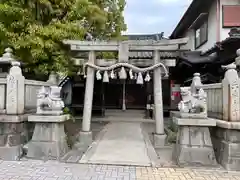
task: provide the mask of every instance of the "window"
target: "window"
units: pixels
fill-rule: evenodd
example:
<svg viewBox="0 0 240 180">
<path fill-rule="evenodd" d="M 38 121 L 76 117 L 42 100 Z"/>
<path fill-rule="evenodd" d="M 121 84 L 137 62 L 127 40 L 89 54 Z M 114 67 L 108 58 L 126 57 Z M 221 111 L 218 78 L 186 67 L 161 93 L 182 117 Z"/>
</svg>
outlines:
<svg viewBox="0 0 240 180">
<path fill-rule="evenodd" d="M 206 42 L 207 42 L 208 38 L 208 32 L 207 34 L 208 28 L 207 22 L 204 22 L 200 27 L 195 30 L 195 48 L 198 48 Z"/>
<path fill-rule="evenodd" d="M 223 27 L 229 28 L 230 27 L 240 27 L 240 5 L 224 5 L 223 8 L 223 13 L 222 17 L 223 23 Z"/>
</svg>

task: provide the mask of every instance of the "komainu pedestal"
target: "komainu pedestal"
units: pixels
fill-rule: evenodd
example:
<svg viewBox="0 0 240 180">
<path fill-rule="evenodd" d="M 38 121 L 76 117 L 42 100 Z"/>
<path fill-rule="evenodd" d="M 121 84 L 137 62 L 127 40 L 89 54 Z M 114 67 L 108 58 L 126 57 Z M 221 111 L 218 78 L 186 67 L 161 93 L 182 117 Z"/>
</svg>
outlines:
<svg viewBox="0 0 240 180">
<path fill-rule="evenodd" d="M 37 110 L 36 115 L 30 115 L 27 121 L 35 123 L 35 127 L 32 139 L 28 144 L 28 148 L 27 157 L 38 159 L 58 159 L 64 155 L 68 150 L 66 135 L 64 129 L 64 122 L 70 119 L 70 115 L 64 115 L 63 112 L 64 104 L 60 96 L 61 91 L 61 87 L 55 86 L 50 86 L 50 88 L 42 87 L 38 93 L 37 106 Z"/>
<path fill-rule="evenodd" d="M 181 95 L 182 99 L 178 106 L 179 112 L 173 113 L 173 120 L 178 127 L 178 131 L 177 140 L 175 148 L 174 157 L 179 165 L 201 165 L 206 166 L 217 165 L 209 130 L 209 127 L 216 126 L 216 121 L 212 119 L 207 118 L 207 105 L 206 101 L 207 95 L 201 87 L 202 85 L 199 73 L 195 73 L 191 84 L 190 88 L 181 88 Z"/>
<path fill-rule="evenodd" d="M 206 118 L 201 118 L 197 119 L 197 114 L 185 114 L 178 112 L 174 118 L 173 116 L 173 121 L 179 126 L 178 131 L 177 140 L 174 152 L 174 157 L 176 161 L 179 165 L 188 165 L 192 166 L 197 165 L 208 166 L 217 165 L 213 147 L 209 130 L 209 127 L 216 126 L 216 121 Z"/>
<path fill-rule="evenodd" d="M 32 115 L 28 117 L 28 121 L 30 122 L 34 122 L 36 123 L 32 139 L 28 144 L 28 148 L 27 157 L 37 159 L 58 159 L 68 152 L 69 149 L 67 144 L 65 131 L 64 130 L 64 122 L 69 119 L 69 115 L 61 115 L 53 116 L 44 115 L 46 116 L 40 115 Z"/>
</svg>

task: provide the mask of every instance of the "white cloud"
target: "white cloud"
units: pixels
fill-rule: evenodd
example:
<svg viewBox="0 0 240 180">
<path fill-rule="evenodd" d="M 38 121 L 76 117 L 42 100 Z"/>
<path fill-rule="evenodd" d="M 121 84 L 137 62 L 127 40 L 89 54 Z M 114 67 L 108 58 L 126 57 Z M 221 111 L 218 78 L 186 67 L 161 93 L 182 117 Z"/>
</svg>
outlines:
<svg viewBox="0 0 240 180">
<path fill-rule="evenodd" d="M 166 20 L 166 17 L 158 17 L 150 16 L 146 16 L 145 15 L 144 20 L 147 26 L 148 25 L 152 25 L 153 24 L 166 22 L 167 18 Z"/>
<path fill-rule="evenodd" d="M 127 33 L 141 34 L 142 33 L 159 33 L 164 31 L 166 36 L 170 34 L 173 30 L 180 19 L 182 15 L 189 5 L 192 0 L 147 0 L 149 1 L 143 0 L 126 0 L 126 6 L 124 14 L 125 20 L 128 28 Z"/>
<path fill-rule="evenodd" d="M 162 4 L 168 4 L 177 3 L 181 1 L 182 0 L 153 0 L 157 3 Z"/>
<path fill-rule="evenodd" d="M 191 0 L 153 0 L 153 2 L 158 4 L 161 5 L 169 6 L 170 4 L 171 6 L 178 5 L 187 6 L 193 1 Z"/>
</svg>

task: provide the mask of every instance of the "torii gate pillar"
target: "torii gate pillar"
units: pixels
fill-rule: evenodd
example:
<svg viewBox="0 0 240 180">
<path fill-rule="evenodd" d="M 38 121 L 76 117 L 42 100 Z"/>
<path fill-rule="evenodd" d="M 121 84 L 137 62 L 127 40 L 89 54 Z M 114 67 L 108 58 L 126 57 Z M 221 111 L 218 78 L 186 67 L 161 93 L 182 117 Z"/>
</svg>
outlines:
<svg viewBox="0 0 240 180">
<path fill-rule="evenodd" d="M 82 130 L 81 129 L 79 140 L 80 144 L 88 145 L 92 143 L 91 121 L 92 113 L 93 94 L 94 88 L 95 72 L 94 68 L 90 67 L 87 68 L 87 73 L 85 90 L 84 107 L 83 111 Z M 96 57 L 95 56 L 95 52 L 93 51 L 89 51 L 89 57 L 88 62 L 94 64 L 95 62 Z"/>
<path fill-rule="evenodd" d="M 164 147 L 165 143 L 166 135 L 164 131 L 164 125 L 163 106 L 162 87 L 162 77 L 161 68 L 156 68 L 154 71 L 154 76 L 153 80 L 154 86 L 154 112 L 156 131 L 154 135 L 154 146 L 157 148 Z M 160 60 L 160 55 L 159 51 L 155 50 L 153 56 L 154 64 L 158 64 Z"/>
</svg>

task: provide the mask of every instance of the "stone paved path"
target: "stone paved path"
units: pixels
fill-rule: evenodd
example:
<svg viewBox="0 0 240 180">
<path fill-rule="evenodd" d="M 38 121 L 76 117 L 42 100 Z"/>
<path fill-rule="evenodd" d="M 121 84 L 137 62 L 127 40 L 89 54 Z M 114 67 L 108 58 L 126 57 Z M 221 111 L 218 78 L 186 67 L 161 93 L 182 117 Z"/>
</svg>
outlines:
<svg viewBox="0 0 240 180">
<path fill-rule="evenodd" d="M 142 132 L 141 123 L 139 122 L 112 122 L 105 126 L 104 130 L 99 134 L 99 138 L 86 153 L 85 153 L 79 163 L 88 163 L 103 164 L 126 165 L 134 165 L 149 166 L 152 164 L 151 159 L 149 156 L 148 148 L 149 144 L 146 143 L 145 138 Z M 157 157 L 156 153 L 155 154 Z"/>
<path fill-rule="evenodd" d="M 220 170 L 203 169 L 177 168 L 156 168 L 144 167 L 122 166 L 98 165 L 76 164 L 68 164 L 51 161 L 46 162 L 40 161 L 26 160 L 28 161 L 10 162 L 4 161 L 0 161 L 0 180 L 240 180 L 240 172 L 227 172 Z"/>
</svg>

